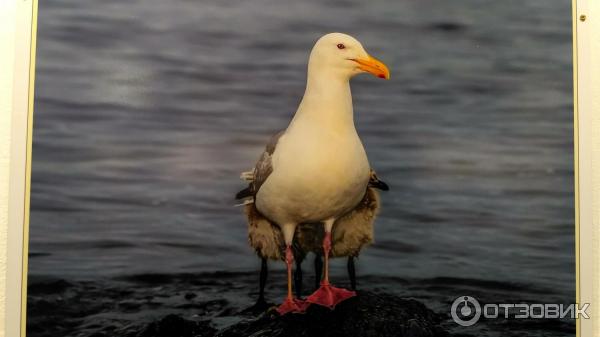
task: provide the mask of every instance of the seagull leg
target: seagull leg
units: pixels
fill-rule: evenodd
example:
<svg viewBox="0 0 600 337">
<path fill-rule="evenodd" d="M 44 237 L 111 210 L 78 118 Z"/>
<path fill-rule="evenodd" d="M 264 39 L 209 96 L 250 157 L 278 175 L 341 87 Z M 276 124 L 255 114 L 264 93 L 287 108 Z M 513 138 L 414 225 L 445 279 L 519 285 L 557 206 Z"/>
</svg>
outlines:
<svg viewBox="0 0 600 337">
<path fill-rule="evenodd" d="M 348 258 L 347 267 L 349 278 L 350 278 L 351 288 L 354 291 L 356 291 L 356 275 L 355 270 L 354 257 L 353 256 L 349 256 Z"/>
<path fill-rule="evenodd" d="M 287 296 L 283 303 L 277 308 L 277 311 L 280 315 L 284 315 L 291 312 L 296 313 L 302 313 L 308 308 L 308 303 L 305 302 L 294 297 L 292 291 L 292 264 L 294 259 L 292 250 L 291 245 L 287 245 L 285 259 L 287 267 Z"/>
<path fill-rule="evenodd" d="M 320 285 L 322 274 L 323 267 L 323 263 L 321 254 L 317 253 L 316 252 L 314 261 L 315 275 L 315 289 L 318 289 Z"/>
<path fill-rule="evenodd" d="M 332 309 L 339 303 L 349 298 L 356 296 L 356 292 L 332 286 L 329 282 L 329 254 L 331 250 L 331 231 L 334 220 L 329 220 L 325 222 L 325 236 L 323 241 L 324 263 L 324 277 L 319 288 L 311 295 L 307 298 L 307 302 L 327 307 Z"/>
</svg>

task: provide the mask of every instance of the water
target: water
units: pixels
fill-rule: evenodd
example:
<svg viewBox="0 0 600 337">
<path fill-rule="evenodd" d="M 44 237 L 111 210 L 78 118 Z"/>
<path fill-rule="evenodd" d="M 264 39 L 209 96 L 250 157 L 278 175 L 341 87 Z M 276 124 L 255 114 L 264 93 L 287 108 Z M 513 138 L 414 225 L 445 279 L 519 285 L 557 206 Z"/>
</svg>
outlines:
<svg viewBox="0 0 600 337">
<path fill-rule="evenodd" d="M 507 1 L 444 0 L 404 1 L 221 1 L 53 1 L 40 1 L 33 157 L 30 274 L 82 279 L 148 272 L 253 271 L 259 263 L 247 244 L 244 219 L 239 208 L 232 207 L 234 193 L 245 186 L 238 174 L 252 167 L 270 135 L 287 125 L 303 93 L 308 52 L 317 38 L 330 31 L 342 31 L 356 36 L 372 54 L 391 68 L 392 80 L 384 81 L 364 75 L 352 80 L 356 124 L 373 166 L 392 189 L 383 195 L 383 208 L 376 225 L 376 244 L 363 252 L 358 265 L 358 275 L 427 279 L 442 277 L 521 284 L 527 289 L 543 289 L 569 302 L 574 298 L 574 235 L 570 2 L 553 0 Z M 343 261 L 334 262 L 334 275 L 343 275 Z"/>
</svg>

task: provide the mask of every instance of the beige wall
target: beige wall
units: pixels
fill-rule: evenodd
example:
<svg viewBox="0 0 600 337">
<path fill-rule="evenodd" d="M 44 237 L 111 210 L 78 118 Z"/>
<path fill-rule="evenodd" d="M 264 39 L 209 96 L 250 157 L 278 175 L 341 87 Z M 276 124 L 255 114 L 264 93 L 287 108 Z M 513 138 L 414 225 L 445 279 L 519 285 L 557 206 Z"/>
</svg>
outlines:
<svg viewBox="0 0 600 337">
<path fill-rule="evenodd" d="M 13 86 L 13 73 L 14 53 L 13 51 L 15 42 L 14 37 L 16 21 L 15 18 L 15 11 L 16 7 L 14 3 L 8 0 L 0 2 L 0 113 L 0 303 L 4 303 L 6 291 L 6 262 L 8 211 L 9 153 L 10 155 L 11 121 Z M 0 337 L 6 336 L 4 327 L 5 319 L 5 306 L 0 304 Z"/>
</svg>

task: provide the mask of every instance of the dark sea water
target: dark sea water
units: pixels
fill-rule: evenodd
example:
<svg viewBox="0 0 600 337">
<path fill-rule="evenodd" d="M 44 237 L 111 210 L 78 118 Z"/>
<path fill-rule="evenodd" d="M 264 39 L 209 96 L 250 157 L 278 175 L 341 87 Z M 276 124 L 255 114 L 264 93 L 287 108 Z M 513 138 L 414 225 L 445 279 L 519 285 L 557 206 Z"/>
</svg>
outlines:
<svg viewBox="0 0 600 337">
<path fill-rule="evenodd" d="M 426 280 L 420 289 L 416 281 L 404 296 L 418 296 L 445 283 L 449 300 L 469 290 L 484 294 L 486 281 L 508 286 L 491 302 L 511 298 L 510 289 L 519 289 L 514 298 L 548 298 L 569 303 L 575 296 L 571 50 L 570 1 L 546 0 L 510 1 L 471 0 L 373 1 L 232 1 L 153 0 L 135 1 L 40 1 L 31 206 L 30 274 L 85 279 L 147 273 L 254 271 L 260 263 L 247 244 L 244 219 L 232 196 L 245 185 L 237 176 L 252 167 L 268 138 L 288 124 L 304 91 L 307 56 L 317 37 L 335 30 L 356 36 L 369 52 L 389 65 L 393 78 L 387 82 L 363 74 L 352 81 L 356 125 L 373 166 L 392 189 L 383 195 L 382 211 L 376 225 L 376 244 L 362 252 L 357 268 L 359 276 L 395 290 L 406 286 L 393 280 Z M 344 277 L 344 261 L 334 261 L 334 279 Z M 431 307 L 447 307 L 446 303 L 432 301 Z"/>
</svg>

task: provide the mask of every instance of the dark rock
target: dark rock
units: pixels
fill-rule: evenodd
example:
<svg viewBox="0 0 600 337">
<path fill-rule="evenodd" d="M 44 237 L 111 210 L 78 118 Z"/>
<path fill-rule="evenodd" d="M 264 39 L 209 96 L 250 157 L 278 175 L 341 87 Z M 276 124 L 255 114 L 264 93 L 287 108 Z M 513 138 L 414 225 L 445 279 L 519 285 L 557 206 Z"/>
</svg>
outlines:
<svg viewBox="0 0 600 337">
<path fill-rule="evenodd" d="M 208 322 L 202 321 L 199 322 L 195 321 L 187 320 L 177 315 L 171 314 L 158 321 L 151 323 L 136 336 L 139 337 L 204 337 L 213 336 L 216 330 L 210 326 Z"/>
<path fill-rule="evenodd" d="M 252 306 L 245 309 L 240 312 L 241 315 L 248 315 L 257 316 L 262 313 L 266 311 L 271 307 L 275 306 L 275 304 L 265 301 L 264 298 L 259 298 L 257 302 L 253 305 Z"/>
<path fill-rule="evenodd" d="M 256 319 L 241 322 L 226 329 L 216 336 L 223 337 L 240 337 L 244 336 L 263 337 L 297 337 L 311 336 L 346 337 L 358 336 L 363 337 L 384 337 L 389 336 L 400 337 L 404 336 L 419 337 L 448 336 L 448 334 L 440 325 L 442 318 L 416 300 L 404 299 L 388 294 L 379 294 L 363 291 L 356 297 L 341 303 L 333 311 L 319 306 L 311 306 L 305 314 L 290 314 L 281 317 L 274 313 L 267 313 Z"/>
</svg>

